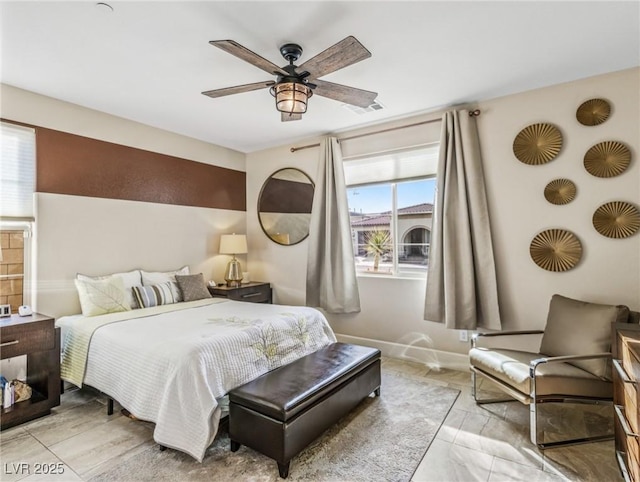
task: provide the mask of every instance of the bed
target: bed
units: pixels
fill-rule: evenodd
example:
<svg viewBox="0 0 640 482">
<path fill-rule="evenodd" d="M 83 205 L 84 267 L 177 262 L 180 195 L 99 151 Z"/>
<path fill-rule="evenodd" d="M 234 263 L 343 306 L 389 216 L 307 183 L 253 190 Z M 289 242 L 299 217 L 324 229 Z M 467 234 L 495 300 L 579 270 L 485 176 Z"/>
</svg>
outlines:
<svg viewBox="0 0 640 482">
<path fill-rule="evenodd" d="M 161 445 L 183 451 L 201 462 L 216 433 L 222 411 L 222 399 L 230 390 L 274 369 L 337 341 L 324 315 L 314 308 L 249 303 L 213 298 L 88 317 L 77 315 L 61 317 L 55 324 L 62 329 L 62 378 L 78 386 L 89 385 L 112 397 L 137 418 L 155 423 L 154 440 Z"/>
</svg>

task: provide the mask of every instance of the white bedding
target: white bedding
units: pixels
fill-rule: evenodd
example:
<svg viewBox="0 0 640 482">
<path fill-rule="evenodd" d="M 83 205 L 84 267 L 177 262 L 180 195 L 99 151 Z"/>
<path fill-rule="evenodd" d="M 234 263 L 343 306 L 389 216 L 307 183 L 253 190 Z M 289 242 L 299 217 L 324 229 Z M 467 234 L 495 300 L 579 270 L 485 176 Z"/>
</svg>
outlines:
<svg viewBox="0 0 640 482">
<path fill-rule="evenodd" d="M 130 312 L 135 318 L 110 323 L 97 329 L 91 339 L 83 382 L 111 396 L 138 418 L 156 423 L 154 437 L 156 443 L 186 452 L 201 462 L 216 433 L 221 412 L 218 402 L 228 391 L 269 371 L 336 341 L 335 337 L 324 316 L 314 308 L 259 304 L 213 299 L 210 305 L 189 308 L 189 303 L 183 303 L 186 309 L 149 316 L 144 308 Z M 88 319 L 77 315 L 58 319 L 57 324 L 63 328 L 63 358 L 70 355 L 65 348 L 65 341 L 77 326 Z"/>
</svg>

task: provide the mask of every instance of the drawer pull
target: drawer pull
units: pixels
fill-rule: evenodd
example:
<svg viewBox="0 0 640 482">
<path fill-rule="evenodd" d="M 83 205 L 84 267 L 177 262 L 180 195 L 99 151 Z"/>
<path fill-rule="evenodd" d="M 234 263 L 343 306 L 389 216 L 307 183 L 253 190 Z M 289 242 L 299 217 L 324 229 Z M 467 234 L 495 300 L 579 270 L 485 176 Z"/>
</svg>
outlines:
<svg viewBox="0 0 640 482">
<path fill-rule="evenodd" d="M 0 347 L 10 346 L 11 345 L 15 345 L 19 343 L 21 341 L 19 340 L 13 340 L 8 342 L 0 343 Z"/>
<path fill-rule="evenodd" d="M 263 295 L 261 294 L 263 293 L 258 292 L 254 293 L 253 293 L 241 295 L 241 298 L 250 298 Z"/>
<path fill-rule="evenodd" d="M 631 437 L 638 439 L 640 436 L 632 431 L 623 412 L 625 407 L 618 405 L 614 405 L 614 409 L 619 420 L 621 424 L 626 436 Z"/>
<path fill-rule="evenodd" d="M 632 482 L 628 472 L 627 466 L 625 461 L 626 457 L 625 453 L 620 451 L 616 451 L 616 457 L 618 464 L 619 467 L 621 471 L 625 482 Z"/>
<path fill-rule="evenodd" d="M 637 384 L 637 382 L 629 377 L 626 372 L 622 366 L 620 362 L 620 360 L 614 359 L 612 361 L 613 365 L 617 372 L 620 377 L 624 383 L 633 384 Z"/>
</svg>

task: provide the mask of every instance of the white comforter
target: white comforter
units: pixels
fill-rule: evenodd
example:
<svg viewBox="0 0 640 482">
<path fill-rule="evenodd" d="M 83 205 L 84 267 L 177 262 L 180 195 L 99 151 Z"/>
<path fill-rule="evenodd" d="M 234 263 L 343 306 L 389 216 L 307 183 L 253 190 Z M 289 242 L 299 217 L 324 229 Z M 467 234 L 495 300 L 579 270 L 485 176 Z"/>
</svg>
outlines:
<svg viewBox="0 0 640 482">
<path fill-rule="evenodd" d="M 335 341 L 335 337 L 324 316 L 314 308 L 257 304 L 216 299 L 209 305 L 149 316 L 142 309 L 131 312 L 136 318 L 111 323 L 97 329 L 91 338 L 84 382 L 111 396 L 138 418 L 156 423 L 154 437 L 156 443 L 186 452 L 198 460 L 202 460 L 217 431 L 221 411 L 218 402 L 228 391 L 277 367 L 288 363 Z M 63 327 L 63 360 L 66 355 L 64 343 L 77 324 L 87 319 L 79 315 L 60 318 L 56 324 Z"/>
</svg>

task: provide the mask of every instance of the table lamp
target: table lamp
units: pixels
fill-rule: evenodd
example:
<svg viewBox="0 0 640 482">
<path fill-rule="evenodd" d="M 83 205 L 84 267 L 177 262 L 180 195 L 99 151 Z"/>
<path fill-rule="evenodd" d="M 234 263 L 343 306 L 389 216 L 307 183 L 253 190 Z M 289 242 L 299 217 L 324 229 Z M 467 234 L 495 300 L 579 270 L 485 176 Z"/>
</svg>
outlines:
<svg viewBox="0 0 640 482">
<path fill-rule="evenodd" d="M 239 234 L 235 234 L 221 235 L 219 252 L 222 254 L 231 254 L 233 257 L 226 267 L 224 279 L 229 287 L 234 286 L 239 286 L 242 279 L 242 271 L 240 263 L 235 256 L 237 254 L 247 254 L 247 248 L 246 235 Z"/>
</svg>

